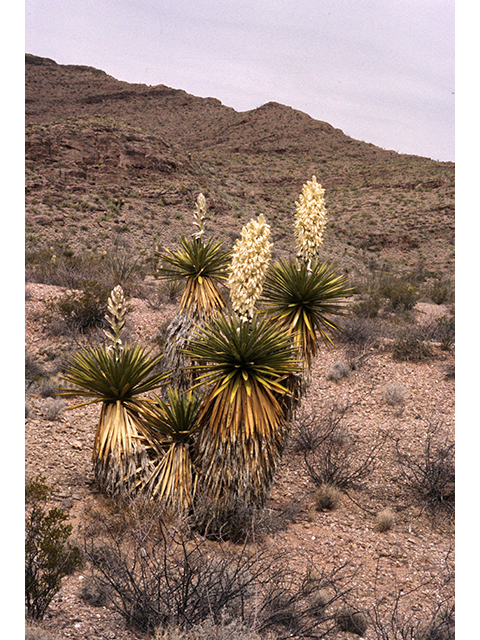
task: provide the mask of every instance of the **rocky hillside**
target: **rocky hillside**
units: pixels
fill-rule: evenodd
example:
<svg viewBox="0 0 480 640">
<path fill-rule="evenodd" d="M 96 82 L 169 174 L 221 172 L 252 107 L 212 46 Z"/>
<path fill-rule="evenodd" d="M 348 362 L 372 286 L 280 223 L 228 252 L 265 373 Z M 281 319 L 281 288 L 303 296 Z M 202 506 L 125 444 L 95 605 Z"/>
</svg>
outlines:
<svg viewBox="0 0 480 640">
<path fill-rule="evenodd" d="M 205 194 L 211 215 L 207 229 L 231 244 L 249 218 L 263 212 L 270 224 L 278 255 L 292 249 L 292 220 L 302 184 L 315 175 L 326 191 L 329 220 L 323 255 L 350 271 L 385 267 L 394 270 L 422 270 L 439 275 L 454 273 L 454 164 L 389 151 L 350 138 L 340 130 L 289 107 L 272 102 L 242 114 L 212 98 L 201 98 L 162 85 L 151 86 L 121 82 L 92 67 L 65 65 L 27 54 L 25 71 L 26 89 L 26 235 L 27 257 L 47 248 L 59 252 L 103 251 L 115 241 L 145 256 L 157 245 L 170 245 L 183 233 L 189 233 L 195 200 L 200 190 Z"/>
</svg>

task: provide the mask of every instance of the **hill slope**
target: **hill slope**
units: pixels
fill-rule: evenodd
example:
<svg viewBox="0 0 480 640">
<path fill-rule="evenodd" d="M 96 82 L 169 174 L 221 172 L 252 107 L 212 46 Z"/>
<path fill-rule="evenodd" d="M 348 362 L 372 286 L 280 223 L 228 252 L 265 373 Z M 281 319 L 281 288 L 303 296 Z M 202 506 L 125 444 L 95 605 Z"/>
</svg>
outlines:
<svg viewBox="0 0 480 640">
<path fill-rule="evenodd" d="M 27 54 L 25 71 L 26 89 L 26 239 L 28 252 L 52 246 L 57 250 L 103 250 L 113 241 L 128 245 L 134 252 L 150 252 L 156 244 L 170 245 L 181 233 L 188 233 L 196 196 L 203 191 L 212 216 L 207 229 L 231 243 L 248 220 L 263 211 L 271 225 L 276 252 L 281 254 L 292 249 L 292 221 L 302 184 L 315 175 L 326 191 L 329 222 L 324 247 L 325 255 L 351 271 L 383 266 L 397 270 L 421 268 L 436 273 L 453 273 L 454 245 L 454 165 L 415 156 L 401 155 L 346 136 L 342 131 L 292 108 L 272 102 L 242 114 L 212 98 L 201 98 L 161 85 L 151 86 L 121 82 L 92 67 L 63 65 Z"/>
</svg>

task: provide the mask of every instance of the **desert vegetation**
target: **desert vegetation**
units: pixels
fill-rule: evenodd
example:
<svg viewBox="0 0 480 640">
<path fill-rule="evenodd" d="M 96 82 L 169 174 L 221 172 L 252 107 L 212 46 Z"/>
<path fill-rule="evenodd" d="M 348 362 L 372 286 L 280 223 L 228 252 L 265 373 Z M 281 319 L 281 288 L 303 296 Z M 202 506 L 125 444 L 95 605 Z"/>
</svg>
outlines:
<svg viewBox="0 0 480 640">
<path fill-rule="evenodd" d="M 426 351 L 418 358 L 419 346 L 400 345 L 408 319 L 392 340 L 395 319 L 413 310 L 411 287 L 392 280 L 369 284 L 368 296 L 374 291 L 383 302 L 374 325 L 350 303 L 355 286 L 330 263 L 317 260 L 325 225 L 324 192 L 315 179 L 305 185 L 297 209 L 297 223 L 303 225 L 297 236 L 297 256 L 272 261 L 270 229 L 263 216 L 247 224 L 232 251 L 206 237 L 208 218 L 206 199 L 200 194 L 192 220 L 198 231 L 181 238 L 178 251 L 156 252 L 158 282 L 180 282 L 176 312 L 166 328 L 160 353 L 130 341 L 127 320 L 130 307 L 121 284 L 113 287 L 103 308 L 103 322 L 79 325 L 74 312 L 90 303 L 90 297 L 70 294 L 45 305 L 47 323 L 59 312 L 68 328 L 88 343 L 72 353 L 55 374 L 46 379 L 42 368 L 27 357 L 26 375 L 45 398 L 44 417 L 54 422 L 65 408 L 60 398 L 84 397 L 69 410 L 100 404 L 92 455 L 95 484 L 111 504 L 106 510 L 86 512 L 76 538 L 89 573 L 80 596 L 92 605 L 112 608 L 131 627 L 156 638 L 197 637 L 208 634 L 221 638 L 335 637 L 342 632 L 381 638 L 385 632 L 376 599 L 370 609 L 356 604 L 353 569 L 347 562 L 336 566 L 307 566 L 302 572 L 290 553 L 268 551 L 264 541 L 296 520 L 294 510 L 275 515 L 267 508 L 275 476 L 287 449 L 298 456 L 306 477 L 315 489 L 314 509 L 321 514 L 335 511 L 367 483 L 393 437 L 381 429 L 365 448 L 345 424 L 356 403 L 323 405 L 309 412 L 302 402 L 309 392 L 320 343 L 333 346 L 336 340 L 345 346 L 346 360 L 335 363 L 325 377 L 336 385 L 365 364 L 365 359 L 385 338 L 391 341 L 391 360 L 420 361 L 433 357 L 432 337 L 438 337 L 445 317 L 422 332 Z M 403 450 L 400 437 L 391 444 L 406 493 L 434 519 L 440 509 L 450 518 L 454 497 L 453 443 L 437 424 L 426 430 L 424 449 L 413 456 Z M 452 638 L 452 611 L 434 607 L 420 620 L 392 613 L 393 634 L 444 633 L 439 637 Z M 32 589 L 27 588 L 27 615 L 41 620 L 64 576 L 76 569 L 63 561 L 50 597 L 35 610 L 30 602 Z M 401 416 L 407 388 L 391 382 L 383 388 L 381 401 Z M 385 534 L 395 526 L 396 515 L 389 506 L 371 513 L 374 531 Z M 172 304 L 172 294 L 164 288 L 164 300 Z M 31 534 L 37 543 L 42 534 L 37 530 Z M 71 557 L 80 562 L 78 546 Z M 63 538 L 72 532 L 65 524 Z"/>
<path fill-rule="evenodd" d="M 338 131 L 273 103 L 245 115 L 229 130 L 231 115 L 212 102 L 196 121 L 197 102 L 182 94 L 184 125 L 175 120 L 180 104 L 154 119 L 138 106 L 137 88 L 129 96 L 139 120 L 133 123 L 127 102 L 120 117 L 107 97 L 85 102 L 81 117 L 58 113 L 64 102 L 51 103 L 40 87 L 27 115 L 26 274 L 27 343 L 25 353 L 27 469 L 26 522 L 26 637 L 34 640 L 113 637 L 143 640 L 269 640 L 285 638 L 449 639 L 454 637 L 453 535 L 455 499 L 453 416 L 455 321 L 452 238 L 453 165 L 404 156 L 352 141 Z M 65 71 L 72 85 L 68 100 L 84 99 L 73 68 Z M 35 68 L 41 76 L 64 71 L 45 64 Z M 112 93 L 125 87 L 105 77 Z M 258 143 L 258 131 L 274 132 Z"/>
</svg>

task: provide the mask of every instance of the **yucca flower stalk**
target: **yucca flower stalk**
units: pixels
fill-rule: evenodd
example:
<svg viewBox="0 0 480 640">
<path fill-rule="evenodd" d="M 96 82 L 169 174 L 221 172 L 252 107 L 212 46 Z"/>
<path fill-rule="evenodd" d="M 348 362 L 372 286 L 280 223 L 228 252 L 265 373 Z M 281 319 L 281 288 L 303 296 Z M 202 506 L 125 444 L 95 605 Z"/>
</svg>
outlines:
<svg viewBox="0 0 480 640">
<path fill-rule="evenodd" d="M 239 497 L 243 503 L 250 503 L 260 506 L 264 504 L 276 466 L 284 446 L 285 409 L 290 391 L 291 380 L 300 371 L 293 345 L 288 333 L 257 315 L 248 323 L 234 314 L 216 318 L 195 333 L 185 353 L 197 364 L 191 366 L 197 378 L 197 384 L 205 386 L 206 392 L 199 414 L 200 429 L 195 445 L 196 459 L 199 475 L 199 492 L 214 504 L 234 503 Z"/>
<path fill-rule="evenodd" d="M 184 281 L 185 285 L 180 304 L 180 312 L 185 312 L 197 319 L 208 317 L 225 307 L 225 301 L 219 289 L 219 285 L 227 280 L 227 269 L 230 258 L 230 252 L 222 248 L 222 242 L 216 242 L 212 239 L 204 241 L 206 209 L 205 197 L 201 193 L 197 200 L 197 207 L 194 216 L 194 223 L 199 229 L 193 236 L 193 240 L 183 236 L 180 239 L 181 248 L 176 251 L 165 250 L 159 256 L 160 260 L 156 275 L 161 279 Z"/>
<path fill-rule="evenodd" d="M 111 342 L 111 348 L 118 354 L 123 345 L 121 338 L 125 328 L 125 316 L 126 310 L 124 293 L 121 286 L 117 285 L 112 291 L 107 303 L 107 310 L 108 312 L 105 317 L 110 328 L 103 331 L 105 335 Z"/>
<path fill-rule="evenodd" d="M 151 473 L 140 480 L 137 486 L 152 499 L 162 500 L 166 509 L 183 512 L 185 513 L 192 505 L 195 492 L 195 477 L 191 455 L 192 438 L 199 426 L 198 417 L 200 398 L 194 392 L 182 393 L 177 389 L 168 387 L 168 402 L 155 395 L 155 401 L 143 407 L 140 417 L 144 431 L 148 434 L 150 443 L 155 450 L 156 454 Z"/>
<path fill-rule="evenodd" d="M 139 345 L 120 345 L 124 311 L 122 291 L 117 288 L 109 300 L 111 332 L 111 344 L 86 348 L 75 354 L 63 373 L 59 395 L 67 397 L 85 397 L 85 401 L 75 405 L 72 409 L 94 403 L 102 404 L 92 454 L 96 479 L 103 492 L 114 495 L 121 494 L 133 487 L 141 468 L 145 472 L 150 465 L 146 451 L 149 442 L 142 433 L 138 417 L 140 411 L 148 400 L 142 396 L 165 383 L 166 374 L 157 372 L 162 356 L 153 356 L 151 352 Z"/>
<path fill-rule="evenodd" d="M 196 210 L 194 213 L 194 225 L 198 227 L 198 231 L 191 235 L 197 240 L 201 239 L 205 232 L 205 221 L 207 213 L 207 208 L 205 196 L 201 192 L 197 198 L 196 205 Z"/>
<path fill-rule="evenodd" d="M 326 223 L 326 213 L 324 197 L 325 191 L 317 181 L 314 175 L 311 180 L 304 184 L 299 198 L 299 202 L 295 202 L 296 210 L 296 214 L 294 222 L 294 231 L 297 247 L 297 258 L 302 262 L 306 263 L 309 271 L 312 263 L 311 262 L 318 254 L 319 249 L 323 241 L 323 234 Z"/>
<path fill-rule="evenodd" d="M 197 199 L 196 211 L 194 215 L 194 223 L 198 230 L 192 238 L 182 237 L 180 241 L 180 248 L 175 251 L 166 250 L 160 254 L 160 264 L 157 270 L 158 278 L 184 282 L 184 288 L 180 303 L 179 312 L 168 328 L 164 353 L 164 366 L 171 371 L 171 383 L 176 387 L 187 390 L 191 383 L 191 375 L 186 375 L 185 371 L 190 362 L 183 354 L 183 350 L 193 329 L 227 307 L 219 287 L 227 281 L 227 270 L 231 253 L 223 247 L 221 242 L 215 242 L 212 238 L 205 241 L 205 220 L 207 213 L 205 197 L 201 193 Z"/>
<path fill-rule="evenodd" d="M 230 297 L 234 311 L 245 321 L 253 318 L 255 306 L 262 293 L 263 284 L 271 256 L 271 251 L 273 244 L 269 242 L 270 228 L 261 213 L 257 220 L 252 219 L 241 231 L 241 238 L 236 241 L 229 270 L 228 286 L 230 290 Z"/>
</svg>

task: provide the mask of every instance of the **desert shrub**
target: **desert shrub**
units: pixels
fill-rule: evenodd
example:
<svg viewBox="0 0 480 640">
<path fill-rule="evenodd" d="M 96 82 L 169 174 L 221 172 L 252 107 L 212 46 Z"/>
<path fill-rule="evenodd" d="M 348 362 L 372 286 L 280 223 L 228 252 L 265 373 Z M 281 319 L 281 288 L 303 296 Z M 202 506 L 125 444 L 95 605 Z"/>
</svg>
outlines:
<svg viewBox="0 0 480 640">
<path fill-rule="evenodd" d="M 387 607 L 385 602 L 375 604 L 367 615 L 371 636 L 377 640 L 455 640 L 455 613 L 454 606 L 448 598 L 440 604 L 423 601 L 424 608 L 421 619 L 402 613 L 401 606 L 402 594 L 398 595 L 392 599 Z"/>
<path fill-rule="evenodd" d="M 361 456 L 357 453 L 363 449 L 358 444 L 354 436 L 350 434 L 342 422 L 350 406 L 339 407 L 335 404 L 329 407 L 324 407 L 316 415 L 316 420 L 297 419 L 293 436 L 294 442 L 301 447 L 306 470 L 310 478 L 317 487 L 324 485 L 332 485 L 340 489 L 344 489 L 359 486 L 375 467 L 378 454 L 384 443 L 385 437 L 379 435 L 369 451 Z M 316 430 L 313 435 L 312 429 Z"/>
<path fill-rule="evenodd" d="M 358 370 L 364 361 L 373 354 L 378 345 L 378 340 L 381 334 L 379 322 L 367 317 L 362 317 L 352 314 L 344 323 L 342 332 L 340 335 L 340 340 L 345 347 L 345 359 L 351 371 Z"/>
<path fill-rule="evenodd" d="M 377 317 L 382 306 L 382 299 L 378 294 L 372 293 L 365 293 L 360 295 L 358 299 L 352 304 L 350 308 L 353 315 L 362 318 L 367 318 L 371 319 Z"/>
<path fill-rule="evenodd" d="M 321 447 L 324 441 L 328 438 L 333 438 L 341 444 L 346 436 L 346 431 L 343 422 L 346 415 L 351 409 L 351 404 L 346 404 L 342 405 L 332 404 L 309 410 L 303 409 L 298 412 L 292 426 L 290 437 L 290 446 L 296 451 L 305 452 L 314 451 Z"/>
<path fill-rule="evenodd" d="M 265 533 L 265 526 L 268 526 L 265 520 L 266 513 L 265 508 L 254 504 L 238 497 L 226 503 L 214 503 L 207 497 L 198 496 L 195 502 L 194 508 L 195 522 L 194 527 L 209 539 L 217 540 L 219 539 L 228 540 L 234 543 L 240 543 L 259 537 Z"/>
<path fill-rule="evenodd" d="M 454 611 L 452 606 L 441 606 L 433 614 L 430 619 L 417 625 L 415 638 L 419 640 L 454 640 L 455 636 L 455 624 Z"/>
<path fill-rule="evenodd" d="M 141 284 L 146 274 L 146 267 L 140 256 L 134 254 L 126 249 L 116 246 L 102 254 L 104 255 L 102 272 L 105 286 L 109 289 L 112 289 L 119 284 L 127 295 L 132 296 L 141 293 L 142 288 Z"/>
<path fill-rule="evenodd" d="M 424 327 L 415 327 L 413 328 L 403 328 L 398 334 L 393 343 L 393 359 L 399 361 L 420 362 L 428 360 L 433 357 L 433 351 L 431 346 L 427 340 L 430 336 L 427 333 Z"/>
<path fill-rule="evenodd" d="M 454 289 L 452 281 L 450 279 L 446 278 L 441 279 L 437 278 L 426 287 L 426 294 L 430 299 L 433 302 L 437 305 L 451 303 L 454 299 Z"/>
<path fill-rule="evenodd" d="M 25 593 L 27 612 L 28 617 L 35 619 L 42 619 L 55 594 L 60 590 L 62 578 L 68 575 L 81 565 L 82 559 L 79 549 L 70 544 L 69 539 L 72 529 L 71 524 L 64 524 L 68 517 L 64 512 L 56 508 L 46 509 L 46 502 L 52 489 L 45 483 L 44 478 L 40 476 L 33 479 L 28 479 L 25 486 L 26 517 L 25 536 Z"/>
<path fill-rule="evenodd" d="M 452 347 L 455 341 L 455 317 L 453 312 L 448 316 L 446 315 L 436 319 L 436 328 L 435 335 L 436 339 L 440 341 L 440 348 L 444 351 L 449 351 Z"/>
<path fill-rule="evenodd" d="M 237 619 L 229 619 L 227 615 L 227 620 L 222 620 L 217 623 L 213 618 L 209 618 L 193 626 L 187 631 L 183 630 L 177 626 L 170 628 L 158 628 L 155 633 L 154 640 L 269 640 L 265 635 L 261 638 L 259 634 Z M 269 636 L 272 640 L 274 636 Z"/>
<path fill-rule="evenodd" d="M 83 531 L 85 554 L 92 567 L 92 576 L 102 590 L 109 592 L 108 606 L 121 614 L 128 624 L 147 632 L 156 633 L 156 638 L 176 638 L 175 633 L 182 633 L 189 639 L 194 637 L 223 638 L 231 637 L 246 640 L 245 631 L 261 634 L 271 631 L 282 637 L 295 632 L 300 637 L 321 637 L 333 624 L 336 604 L 347 600 L 351 578 L 346 565 L 329 572 L 315 568 L 310 562 L 304 570 L 294 568 L 287 553 L 273 551 L 271 546 L 230 545 L 220 539 L 214 542 L 188 531 L 185 521 L 165 525 L 158 511 L 146 512 L 142 517 L 132 501 L 130 508 L 124 507 L 116 517 L 126 519 L 120 536 L 118 524 L 111 526 L 109 517 L 101 515 L 87 523 Z M 232 636 L 222 635 L 221 629 L 230 629 Z"/>
<path fill-rule="evenodd" d="M 357 346 L 363 348 L 372 346 L 376 344 L 378 337 L 378 324 L 370 318 L 366 317 L 359 317 L 352 315 L 343 322 L 343 330 L 339 337 L 340 342 L 348 346 Z"/>
<path fill-rule="evenodd" d="M 427 424 L 427 429 L 422 450 L 413 453 L 403 449 L 400 437 L 396 442 L 396 457 L 399 468 L 409 490 L 414 495 L 429 508 L 432 513 L 436 513 L 440 508 L 453 513 L 455 498 L 455 443 L 443 429 L 443 422 L 431 420 Z"/>
<path fill-rule="evenodd" d="M 380 271 L 372 274 L 368 279 L 357 284 L 359 295 L 351 307 L 352 314 L 358 317 L 365 318 L 373 318 L 377 317 L 383 307 L 392 311 L 408 311 L 412 309 L 420 298 L 420 293 L 418 285 L 414 277 L 406 275 L 397 275 L 384 271 Z"/>
<path fill-rule="evenodd" d="M 105 315 L 107 311 L 107 303 L 110 292 L 110 289 L 97 281 L 84 281 L 82 289 L 66 293 L 49 302 L 46 306 L 51 315 L 60 319 L 68 329 L 84 333 L 94 328 L 101 327 L 106 327 Z"/>
<path fill-rule="evenodd" d="M 116 242 L 113 247 L 101 253 L 84 253 L 77 255 L 68 248 L 57 246 L 47 250 L 27 251 L 25 257 L 25 272 L 27 281 L 53 285 L 75 290 L 82 289 L 85 282 L 100 282 L 104 288 L 111 289 L 119 283 L 130 296 L 139 291 L 147 269 L 143 260 Z"/>
<path fill-rule="evenodd" d="M 378 291 L 379 295 L 387 299 L 389 307 L 394 311 L 401 310 L 412 310 L 419 299 L 420 295 L 417 286 L 404 277 L 387 274 L 383 274 L 378 281 Z"/>
<path fill-rule="evenodd" d="M 83 282 L 96 279 L 101 271 L 100 267 L 102 258 L 94 254 L 72 255 L 67 251 L 65 256 L 65 252 L 60 246 L 49 250 L 27 251 L 25 255 L 25 276 L 27 281 L 53 285 L 73 289 L 81 288 Z"/>
<path fill-rule="evenodd" d="M 376 517 L 376 530 L 380 532 L 384 532 L 389 530 L 393 527 L 394 521 L 394 515 L 391 509 L 387 508 L 379 512 Z"/>
</svg>

